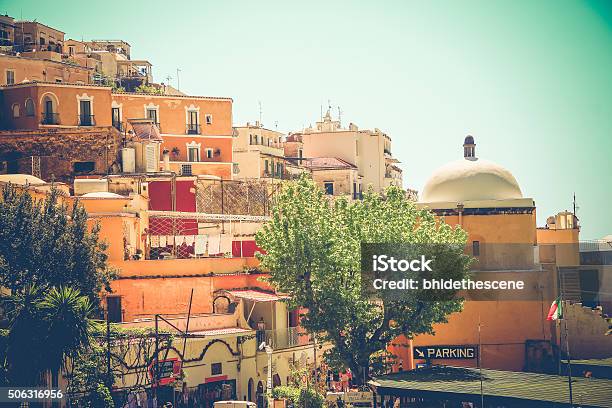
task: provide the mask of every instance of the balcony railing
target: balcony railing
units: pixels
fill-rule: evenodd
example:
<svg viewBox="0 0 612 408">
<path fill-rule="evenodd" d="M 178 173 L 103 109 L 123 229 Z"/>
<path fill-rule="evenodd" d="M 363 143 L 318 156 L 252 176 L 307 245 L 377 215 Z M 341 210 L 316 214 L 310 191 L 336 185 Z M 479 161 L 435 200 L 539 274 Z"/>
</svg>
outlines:
<svg viewBox="0 0 612 408">
<path fill-rule="evenodd" d="M 121 122 L 117 122 L 113 121 L 112 126 L 116 128 L 118 131 L 122 132 L 124 129 L 123 123 Z"/>
<path fill-rule="evenodd" d="M 311 344 L 312 344 L 312 338 L 306 333 L 304 329 L 295 327 L 289 327 L 291 328 L 274 330 L 258 331 L 258 339 L 265 339 L 266 344 L 270 345 L 275 350 L 283 349 Z"/>
<path fill-rule="evenodd" d="M 188 123 L 187 125 L 186 123 L 186 134 L 200 134 L 201 132 L 201 128 L 199 124 Z"/>
<path fill-rule="evenodd" d="M 79 123 L 79 126 L 95 126 L 95 120 L 94 115 L 86 115 L 82 114 L 78 116 Z"/>
<path fill-rule="evenodd" d="M 60 123 L 59 118 L 59 114 L 57 113 L 47 112 L 43 112 L 43 115 L 41 120 L 41 124 L 46 125 L 57 125 Z"/>
</svg>

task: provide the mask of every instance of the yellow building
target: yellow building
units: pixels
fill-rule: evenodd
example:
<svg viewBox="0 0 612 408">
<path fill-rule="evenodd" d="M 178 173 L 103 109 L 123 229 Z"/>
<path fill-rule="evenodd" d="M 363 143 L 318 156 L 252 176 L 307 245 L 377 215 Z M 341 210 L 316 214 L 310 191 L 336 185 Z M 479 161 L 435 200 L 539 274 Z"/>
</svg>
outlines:
<svg viewBox="0 0 612 408">
<path fill-rule="evenodd" d="M 355 165 L 362 180 L 360 191 L 365 191 L 370 186 L 377 192 L 381 192 L 390 185 L 402 186 L 402 170 L 395 165 L 400 162 L 391 155 L 391 138 L 386 134 L 378 129 L 370 130 L 359 130 L 357 125 L 351 123 L 347 128 L 342 128 L 340 122 L 332 120 L 330 112 L 328 111 L 322 120 L 316 123 L 316 127 L 309 127 L 300 132 L 290 134 L 293 139 L 300 140 L 303 145 L 303 154 L 304 158 L 333 157 Z"/>
</svg>

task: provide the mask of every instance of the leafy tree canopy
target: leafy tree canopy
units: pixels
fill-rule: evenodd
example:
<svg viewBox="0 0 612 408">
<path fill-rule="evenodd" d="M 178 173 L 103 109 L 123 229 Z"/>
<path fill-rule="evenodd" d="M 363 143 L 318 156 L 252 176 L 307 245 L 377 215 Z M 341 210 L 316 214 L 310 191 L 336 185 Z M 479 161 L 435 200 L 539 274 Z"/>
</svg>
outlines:
<svg viewBox="0 0 612 408">
<path fill-rule="evenodd" d="M 90 229 L 87 224 L 87 214 L 84 208 L 77 202 L 70 208 L 58 202 L 59 192 L 55 189 L 43 200 L 35 200 L 30 195 L 9 184 L 3 188 L 0 200 L 0 286 L 9 289 L 14 293 L 20 293 L 33 284 L 41 289 L 64 286 L 70 286 L 90 298 L 95 308 L 99 303 L 99 294 L 103 288 L 109 289 L 109 283 L 114 276 L 114 271 L 107 265 L 106 244 L 99 240 L 99 225 Z"/>
<path fill-rule="evenodd" d="M 258 232 L 256 238 L 258 246 L 266 252 L 260 256 L 262 267 L 270 271 L 270 281 L 278 291 L 289 294 L 291 307 L 303 306 L 306 310 L 301 322 L 302 326 L 333 346 L 326 355 L 331 366 L 350 366 L 355 380 L 359 381 L 366 377 L 371 355 L 384 349 L 390 341 L 402 334 L 409 336 L 422 333 L 433 333 L 432 324 L 446 321 L 447 314 L 461 310 L 461 300 L 443 301 L 422 301 L 415 297 L 373 300 L 361 291 L 361 270 L 360 247 L 362 242 L 375 243 L 456 244 L 457 251 L 446 251 L 444 257 L 453 257 L 457 266 L 453 272 L 453 278 L 467 275 L 470 259 L 461 252 L 467 238 L 465 231 L 436 220 L 433 213 L 425 209 L 420 209 L 407 199 L 404 191 L 396 187 L 389 187 L 384 197 L 369 191 L 361 201 L 349 201 L 342 198 L 332 199 L 324 194 L 309 177 L 303 176 L 298 181 L 286 183 L 276 199 L 271 221 Z"/>
</svg>

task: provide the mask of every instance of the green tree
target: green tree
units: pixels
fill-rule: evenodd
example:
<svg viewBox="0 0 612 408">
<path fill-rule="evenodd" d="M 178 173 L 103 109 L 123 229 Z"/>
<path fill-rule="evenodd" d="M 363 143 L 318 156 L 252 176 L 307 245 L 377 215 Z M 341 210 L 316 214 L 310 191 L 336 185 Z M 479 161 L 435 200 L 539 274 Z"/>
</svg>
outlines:
<svg viewBox="0 0 612 408">
<path fill-rule="evenodd" d="M 44 291 L 31 285 L 23 291 L 3 299 L 3 307 L 7 313 L 9 321 L 9 330 L 5 352 L 8 369 L 8 378 L 11 385 L 24 386 L 32 386 L 40 383 L 41 376 L 49 371 L 56 376 L 70 359 L 77 357 L 80 351 L 88 347 L 91 339 L 92 324 L 89 318 L 93 309 L 90 301 L 87 297 L 80 294 L 79 290 L 68 287 L 60 288 L 53 288 Z"/>
<path fill-rule="evenodd" d="M 421 333 L 433 333 L 432 324 L 446 321 L 447 314 L 461 310 L 461 300 L 441 301 L 423 301 L 414 296 L 374 301 L 361 291 L 360 258 L 360 246 L 362 242 L 375 243 L 413 243 L 417 244 L 440 243 L 455 244 L 456 249 L 443 255 L 455 260 L 454 278 L 466 276 L 470 260 L 461 252 L 467 237 L 464 231 L 436 220 L 432 212 L 416 208 L 415 204 L 407 199 L 404 191 L 395 187 L 388 188 L 384 197 L 368 191 L 362 201 L 350 202 L 343 198 L 331 200 L 305 175 L 297 181 L 286 183 L 277 197 L 270 221 L 256 235 L 257 245 L 266 252 L 260 256 L 263 268 L 270 271 L 270 282 L 281 292 L 290 294 L 290 307 L 302 306 L 307 310 L 301 322 L 304 328 L 333 346 L 327 354 L 328 363 L 334 367 L 349 366 L 357 383 L 367 376 L 372 355 L 385 349 L 388 343 L 401 334 L 411 336 Z"/>
<path fill-rule="evenodd" d="M 91 230 L 87 224 L 87 212 L 76 200 L 71 207 L 59 203 L 59 191 L 54 189 L 44 200 L 34 200 L 29 194 L 10 185 L 4 186 L 0 200 L 0 286 L 11 290 L 12 293 L 20 293 L 33 284 L 43 290 L 52 287 L 69 286 L 79 290 L 81 294 L 88 296 L 96 308 L 99 304 L 99 294 L 103 288 L 110 289 L 109 284 L 116 272 L 108 266 L 106 251 L 107 245 L 99 240 L 99 227 L 97 223 Z"/>
</svg>

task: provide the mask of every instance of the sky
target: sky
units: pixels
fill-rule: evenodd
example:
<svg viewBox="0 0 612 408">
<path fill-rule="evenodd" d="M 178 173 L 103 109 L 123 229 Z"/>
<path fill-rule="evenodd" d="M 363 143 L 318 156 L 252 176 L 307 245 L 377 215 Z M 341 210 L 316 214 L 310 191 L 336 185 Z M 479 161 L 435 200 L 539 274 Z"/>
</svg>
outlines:
<svg viewBox="0 0 612 408">
<path fill-rule="evenodd" d="M 234 125 L 256 121 L 260 114 L 265 127 L 294 132 L 319 120 L 321 107 L 331 106 L 336 117 L 340 106 L 343 125 L 353 122 L 361 128 L 379 128 L 393 138 L 393 154 L 403 163 L 404 186 L 422 191 L 428 178 L 437 167 L 462 156 L 462 139 L 469 133 L 476 138 L 477 156 L 495 161 L 513 172 L 525 196 L 535 199 L 539 226 L 543 226 L 547 216 L 571 208 L 575 192 L 582 239 L 597 239 L 612 232 L 612 1 L 545 0 L 379 1 L 285 1 L 250 0 L 182 1 L 70 1 L 0 0 L 0 11 L 16 18 L 34 19 L 66 32 L 66 39 L 124 39 L 132 45 L 132 59 L 147 59 L 152 63 L 155 80 L 177 86 L 177 67 L 182 91 L 192 95 L 227 96 L 234 98 Z"/>
</svg>

